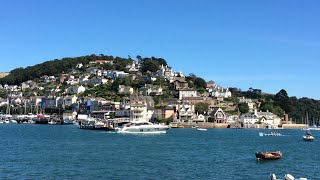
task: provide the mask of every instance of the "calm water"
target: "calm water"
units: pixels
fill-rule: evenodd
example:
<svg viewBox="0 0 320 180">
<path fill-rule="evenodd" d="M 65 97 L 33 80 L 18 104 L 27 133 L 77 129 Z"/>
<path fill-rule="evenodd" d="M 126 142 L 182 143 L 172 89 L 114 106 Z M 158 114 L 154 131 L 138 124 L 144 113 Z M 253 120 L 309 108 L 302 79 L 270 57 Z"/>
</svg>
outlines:
<svg viewBox="0 0 320 180">
<path fill-rule="evenodd" d="M 318 165 L 320 161 L 320 131 L 312 131 L 316 139 L 313 143 L 302 141 L 303 130 L 280 130 L 281 134 L 288 135 L 283 137 L 259 137 L 258 132 L 263 130 L 219 129 L 210 129 L 206 132 L 189 129 L 170 129 L 167 134 L 155 135 L 131 135 L 119 134 L 102 131 L 79 130 L 76 126 L 60 126 L 20 124 L 0 124 L 0 131 L 0 179 L 260 179 L 269 179 L 270 172 L 277 174 L 279 178 L 283 178 L 284 174 L 289 173 L 297 177 L 306 177 L 310 179 L 320 179 L 320 169 Z M 283 158 L 275 161 L 256 161 L 254 153 L 258 151 L 273 151 L 280 149 L 283 153 Z M 271 132 L 266 130 L 262 131 Z"/>
</svg>

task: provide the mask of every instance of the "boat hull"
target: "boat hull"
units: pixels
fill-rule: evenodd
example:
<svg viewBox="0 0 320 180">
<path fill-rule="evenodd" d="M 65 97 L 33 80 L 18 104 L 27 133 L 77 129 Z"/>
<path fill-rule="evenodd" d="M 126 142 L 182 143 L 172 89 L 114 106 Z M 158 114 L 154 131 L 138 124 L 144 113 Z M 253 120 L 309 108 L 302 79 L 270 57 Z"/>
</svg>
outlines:
<svg viewBox="0 0 320 180">
<path fill-rule="evenodd" d="M 314 139 L 314 137 L 312 136 L 303 136 L 303 140 L 306 141 L 313 141 Z"/>
<path fill-rule="evenodd" d="M 255 153 L 256 158 L 258 159 L 269 160 L 273 160 L 280 159 L 282 157 L 282 153 L 279 151 L 275 152 L 259 152 Z"/>
<path fill-rule="evenodd" d="M 169 128 L 168 126 L 158 125 L 142 125 L 138 126 L 132 126 L 120 128 L 116 131 L 119 133 L 138 134 L 161 134 L 166 133 L 166 132 Z"/>
</svg>

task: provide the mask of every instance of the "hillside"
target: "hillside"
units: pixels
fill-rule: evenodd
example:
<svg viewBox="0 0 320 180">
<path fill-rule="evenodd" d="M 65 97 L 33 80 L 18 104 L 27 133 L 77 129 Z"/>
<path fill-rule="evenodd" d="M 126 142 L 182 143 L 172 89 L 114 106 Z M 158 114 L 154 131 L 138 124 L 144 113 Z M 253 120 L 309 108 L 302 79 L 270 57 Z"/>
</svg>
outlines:
<svg viewBox="0 0 320 180">
<path fill-rule="evenodd" d="M 126 58 L 107 56 L 102 54 L 98 55 L 92 55 L 70 58 L 57 59 L 24 68 L 18 68 L 10 71 L 10 74 L 3 74 L 4 77 L 0 79 L 0 84 L 19 85 L 23 82 L 30 80 L 38 81 L 40 77 L 45 75 L 58 77 L 63 73 L 68 73 L 79 64 L 83 64 L 83 67 L 77 69 L 77 76 L 81 76 L 81 74 L 86 72 L 86 68 L 93 66 L 106 70 L 114 70 L 123 71 L 129 73 L 126 66 L 134 61 L 130 57 Z M 255 102 L 259 102 L 259 110 L 265 111 L 269 111 L 281 116 L 285 113 L 289 114 L 289 117 L 296 122 L 303 122 L 307 113 L 309 117 L 309 120 L 318 123 L 320 116 L 320 101 L 308 98 L 303 98 L 289 97 L 286 91 L 283 89 L 276 94 L 265 94 L 262 90 L 250 88 L 247 92 L 237 88 L 229 88 L 232 94 L 232 97 L 225 100 L 235 103 L 244 114 L 248 109 L 238 101 L 238 97 L 243 97 L 252 99 Z M 149 77 L 148 80 L 139 79 L 133 80 L 130 78 L 117 79 L 110 83 L 97 86 L 90 87 L 81 95 L 85 96 L 92 95 L 99 97 L 103 97 L 109 100 L 124 101 L 127 95 L 119 94 L 119 85 L 131 86 L 136 91 L 147 84 L 159 86 L 163 87 L 163 94 L 159 96 L 154 96 L 155 103 L 159 105 L 164 98 L 170 98 L 177 97 L 177 93 L 169 82 L 162 78 L 157 78 L 156 82 L 150 80 L 151 76 L 154 76 L 161 66 L 162 65 L 166 67 L 167 63 L 164 59 L 155 57 L 147 58 L 143 58 L 137 55 L 137 59 L 140 65 L 138 72 L 130 72 L 133 75 L 139 74 L 140 77 Z M 202 78 L 190 73 L 191 75 L 184 77 L 189 86 L 187 87 L 195 89 L 201 94 L 205 92 L 206 82 Z M 91 61 L 104 60 L 112 61 L 112 64 L 90 64 Z M 65 89 L 67 87 L 64 83 L 61 88 Z M 42 90 L 39 94 L 45 94 Z"/>
</svg>

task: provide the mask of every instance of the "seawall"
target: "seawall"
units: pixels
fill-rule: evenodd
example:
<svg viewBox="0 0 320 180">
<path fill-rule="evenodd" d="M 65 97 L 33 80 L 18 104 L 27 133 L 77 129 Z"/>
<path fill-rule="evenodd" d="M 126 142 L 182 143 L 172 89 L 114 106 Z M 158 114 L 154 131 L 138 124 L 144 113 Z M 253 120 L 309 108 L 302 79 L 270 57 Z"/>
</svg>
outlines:
<svg viewBox="0 0 320 180">
<path fill-rule="evenodd" d="M 302 129 L 308 127 L 307 124 L 284 124 L 282 125 L 283 129 Z"/>
<path fill-rule="evenodd" d="M 194 123 L 184 122 L 181 122 L 177 123 L 172 123 L 169 125 L 173 128 L 190 128 L 194 127 L 205 128 L 228 128 L 229 125 L 225 123 L 218 123 L 202 122 Z"/>
</svg>

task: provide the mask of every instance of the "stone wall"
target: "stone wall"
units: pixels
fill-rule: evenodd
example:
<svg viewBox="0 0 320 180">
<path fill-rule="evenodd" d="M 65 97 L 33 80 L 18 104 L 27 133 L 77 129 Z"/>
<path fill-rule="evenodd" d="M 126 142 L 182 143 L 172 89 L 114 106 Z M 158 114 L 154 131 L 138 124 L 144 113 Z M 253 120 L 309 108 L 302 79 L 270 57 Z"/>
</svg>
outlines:
<svg viewBox="0 0 320 180">
<path fill-rule="evenodd" d="M 228 126 L 228 124 L 222 123 L 221 124 L 219 123 L 201 122 L 196 123 L 192 122 L 194 123 L 185 122 L 182 122 L 178 123 L 172 123 L 169 125 L 173 128 L 190 128 L 194 127 L 205 128 L 227 128 Z"/>
<path fill-rule="evenodd" d="M 307 127 L 307 124 L 284 124 L 282 125 L 283 129 L 302 129 Z"/>
</svg>

